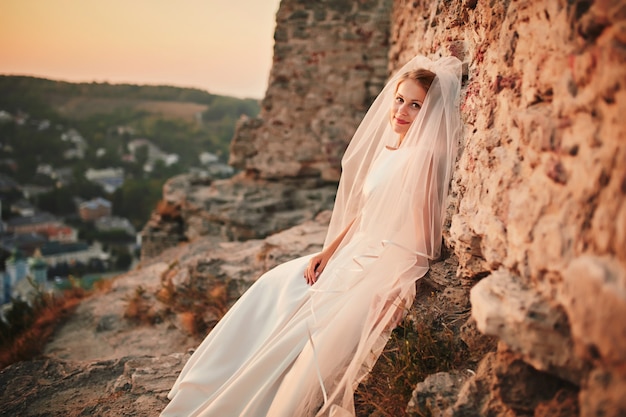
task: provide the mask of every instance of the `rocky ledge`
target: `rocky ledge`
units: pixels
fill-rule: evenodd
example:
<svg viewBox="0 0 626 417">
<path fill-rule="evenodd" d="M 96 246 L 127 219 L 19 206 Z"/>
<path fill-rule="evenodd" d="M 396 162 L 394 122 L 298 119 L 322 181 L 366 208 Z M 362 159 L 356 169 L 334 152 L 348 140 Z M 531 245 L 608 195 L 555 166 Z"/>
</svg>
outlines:
<svg viewBox="0 0 626 417">
<path fill-rule="evenodd" d="M 226 309 L 266 270 L 295 257 L 318 251 L 321 247 L 330 217 L 330 211 L 324 211 L 313 220 L 265 238 L 238 242 L 216 242 L 207 237 L 168 249 L 158 256 L 143 262 L 137 269 L 113 279 L 111 287 L 84 300 L 70 319 L 58 328 L 42 356 L 34 361 L 16 363 L 0 371 L 0 401 L 3 405 L 0 416 L 121 416 L 156 416 L 167 404 L 166 395 L 189 356 L 216 318 L 214 305 L 196 304 L 214 296 L 216 287 L 225 289 L 222 308 Z M 420 291 L 409 316 L 439 314 L 445 324 L 441 329 L 446 332 L 453 328 L 456 336 L 483 353 L 485 346 L 491 346 L 472 324 L 464 325 L 469 316 L 469 289 L 463 287 L 455 272 L 458 265 L 454 256 L 434 265 L 429 274 L 420 281 Z M 188 302 L 184 309 L 163 294 L 166 288 L 179 301 L 184 297 Z M 423 402 L 411 409 L 421 413 L 431 405 Z M 199 301 L 191 296 L 190 288 L 205 295 Z M 415 394 L 416 401 L 425 395 L 418 390 Z M 192 321 L 189 317 L 195 310 L 200 313 Z"/>
<path fill-rule="evenodd" d="M 288 259 L 320 250 L 331 212 L 325 211 L 312 220 L 264 239 L 221 243 L 205 238 L 174 247 L 143 263 L 137 269 L 113 279 L 110 289 L 93 295 L 81 303 L 72 317 L 57 330 L 41 358 L 31 361 L 16 363 L 0 371 L 0 416 L 144 416 L 156 416 L 167 403 L 166 395 L 193 348 L 198 345 L 203 335 L 188 320 L 188 311 L 183 311 L 160 297 L 165 283 L 173 283 L 178 296 L 193 283 L 209 287 L 227 280 L 231 283 L 225 309 L 264 271 Z"/>
</svg>

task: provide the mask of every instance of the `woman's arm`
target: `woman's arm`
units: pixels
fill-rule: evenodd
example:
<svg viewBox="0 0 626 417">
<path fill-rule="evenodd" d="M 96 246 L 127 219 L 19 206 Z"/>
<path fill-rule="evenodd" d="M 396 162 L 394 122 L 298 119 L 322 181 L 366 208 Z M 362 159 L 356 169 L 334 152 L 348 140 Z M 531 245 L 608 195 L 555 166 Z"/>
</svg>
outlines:
<svg viewBox="0 0 626 417">
<path fill-rule="evenodd" d="M 321 274 L 329 260 L 337 249 L 352 226 L 355 220 L 352 220 L 344 230 L 321 252 L 311 258 L 307 267 L 304 272 L 304 276 L 307 282 L 307 284 L 312 285 L 316 282 L 320 274 Z"/>
</svg>

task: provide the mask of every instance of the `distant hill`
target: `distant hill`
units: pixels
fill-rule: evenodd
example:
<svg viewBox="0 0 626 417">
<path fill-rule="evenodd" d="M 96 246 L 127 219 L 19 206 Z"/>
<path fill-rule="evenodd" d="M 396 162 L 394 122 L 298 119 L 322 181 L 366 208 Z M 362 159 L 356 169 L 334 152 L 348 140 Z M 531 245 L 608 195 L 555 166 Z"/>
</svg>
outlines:
<svg viewBox="0 0 626 417">
<path fill-rule="evenodd" d="M 213 94 L 200 89 L 163 86 L 98 83 L 73 83 L 33 77 L 0 75 L 0 109 L 13 114 L 24 112 L 37 119 L 48 119 L 54 123 L 76 127 L 87 137 L 106 133 L 101 129 L 122 125 L 132 127 L 138 136 L 148 137 L 168 152 L 180 151 L 181 140 L 196 143 L 183 156 L 196 157 L 200 151 L 213 152 L 226 158 L 230 141 L 234 132 L 234 125 L 241 115 L 256 116 L 260 108 L 258 100 L 237 98 Z"/>
<path fill-rule="evenodd" d="M 8 175 L 20 184 L 53 185 L 54 181 L 37 171 L 47 168 L 70 170 L 73 183 L 39 199 L 49 203 L 45 209 L 56 214 L 65 214 L 72 209 L 72 197 L 87 199 L 103 194 L 101 190 L 95 190 L 85 179 L 85 172 L 92 168 L 122 167 L 127 181 L 111 196 L 105 196 L 113 201 L 115 214 L 129 218 L 137 228 L 143 225 L 161 195 L 161 187 L 168 178 L 203 166 L 198 156 L 205 152 L 214 153 L 224 164 L 228 159 L 229 148 L 237 120 L 243 115 L 254 117 L 259 113 L 259 101 L 212 94 L 199 89 L 161 86 L 97 83 L 72 83 L 25 76 L 0 76 L 0 110 L 15 116 L 12 122 L 0 122 L 0 173 Z M 166 154 L 176 154 L 178 162 L 171 165 L 157 164 L 152 172 L 145 172 L 140 156 L 136 161 L 130 156 L 129 143 L 139 138 L 148 140 Z M 81 156 L 70 156 L 73 143 L 62 138 L 69 132 L 77 132 L 84 142 Z"/>
<path fill-rule="evenodd" d="M 73 83 L 26 76 L 18 76 L 0 75 L 0 107 L 8 111 L 15 111 L 19 108 L 25 111 L 33 110 L 28 107 L 36 102 L 54 105 L 64 101 L 78 98 L 89 99 L 100 99 L 104 98 L 115 99 L 124 99 L 134 101 L 160 101 L 193 103 L 207 106 L 207 108 L 216 107 L 227 105 L 233 110 L 238 110 L 245 113 L 258 111 L 258 101 L 253 99 L 241 99 L 220 95 L 216 95 L 200 89 L 168 86 L 98 83 Z"/>
</svg>

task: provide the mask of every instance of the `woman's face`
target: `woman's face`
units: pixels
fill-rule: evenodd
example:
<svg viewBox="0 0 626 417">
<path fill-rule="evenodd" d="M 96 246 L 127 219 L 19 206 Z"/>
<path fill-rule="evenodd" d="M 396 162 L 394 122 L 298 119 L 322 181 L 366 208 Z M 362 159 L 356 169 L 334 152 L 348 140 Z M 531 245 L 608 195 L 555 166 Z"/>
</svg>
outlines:
<svg viewBox="0 0 626 417">
<path fill-rule="evenodd" d="M 426 94 L 426 90 L 417 82 L 411 79 L 406 79 L 398 85 L 390 113 L 390 121 L 394 132 L 400 135 L 401 140 L 403 138 L 422 107 Z"/>
</svg>

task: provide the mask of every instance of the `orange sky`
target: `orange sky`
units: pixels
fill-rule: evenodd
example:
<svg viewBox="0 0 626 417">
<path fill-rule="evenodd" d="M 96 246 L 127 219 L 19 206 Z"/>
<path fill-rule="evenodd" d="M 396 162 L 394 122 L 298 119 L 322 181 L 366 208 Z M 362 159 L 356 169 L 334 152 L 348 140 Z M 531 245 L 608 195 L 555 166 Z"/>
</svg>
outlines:
<svg viewBox="0 0 626 417">
<path fill-rule="evenodd" d="M 19 74 L 71 81 L 92 81 L 118 83 L 163 84 L 201 88 L 214 93 L 245 97 L 260 98 L 264 95 L 271 66 L 275 18 L 280 0 L 14 0 L 0 0 L 0 74 Z"/>
</svg>

